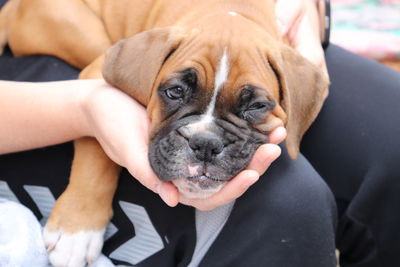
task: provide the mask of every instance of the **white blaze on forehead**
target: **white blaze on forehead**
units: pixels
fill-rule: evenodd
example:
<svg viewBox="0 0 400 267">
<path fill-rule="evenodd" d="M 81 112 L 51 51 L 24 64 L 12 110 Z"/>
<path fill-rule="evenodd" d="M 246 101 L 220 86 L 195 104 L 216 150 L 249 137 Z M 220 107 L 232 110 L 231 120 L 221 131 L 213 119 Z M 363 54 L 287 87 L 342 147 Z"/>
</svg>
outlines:
<svg viewBox="0 0 400 267">
<path fill-rule="evenodd" d="M 212 115 L 215 109 L 216 102 L 217 96 L 224 84 L 227 80 L 229 72 L 229 68 L 228 57 L 226 48 L 225 47 L 224 52 L 222 57 L 220 60 L 219 65 L 217 71 L 215 75 L 214 90 L 214 92 L 205 114 L 205 119 L 207 120 L 212 119 Z"/>
<path fill-rule="evenodd" d="M 227 50 L 228 49 L 224 48 L 223 56 L 221 58 L 219 62 L 215 76 L 214 91 L 209 104 L 207 108 L 205 113 L 201 117 L 201 119 L 186 126 L 183 130 L 186 130 L 187 134 L 193 134 L 194 132 L 205 131 L 207 130 L 207 126 L 214 120 L 213 115 L 215 108 L 217 96 L 224 84 L 227 80 L 229 72 L 229 66 Z"/>
</svg>

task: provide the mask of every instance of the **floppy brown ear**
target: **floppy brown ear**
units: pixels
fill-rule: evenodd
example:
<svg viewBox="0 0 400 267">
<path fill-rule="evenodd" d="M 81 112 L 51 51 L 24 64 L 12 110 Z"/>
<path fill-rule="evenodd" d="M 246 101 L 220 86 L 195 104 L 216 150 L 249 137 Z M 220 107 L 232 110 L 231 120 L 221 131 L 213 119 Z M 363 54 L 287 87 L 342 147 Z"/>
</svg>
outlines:
<svg viewBox="0 0 400 267">
<path fill-rule="evenodd" d="M 156 78 L 162 65 L 168 56 L 178 47 L 181 40 L 181 36 L 176 28 L 168 27 L 164 28 L 155 28 L 138 34 L 126 39 L 120 40 L 106 52 L 103 68 L 103 76 L 106 81 L 112 85 L 120 89 L 144 105 L 147 105 L 151 95 L 151 91 Z"/>
<path fill-rule="evenodd" d="M 301 140 L 305 132 L 310 126 L 317 116 L 328 93 L 329 80 L 323 72 L 293 49 L 282 44 L 280 56 L 275 56 L 274 59 L 270 58 L 269 61 L 277 74 L 280 82 L 281 98 L 281 105 L 285 111 L 287 116 L 286 128 L 288 134 L 286 140 L 286 147 L 291 158 L 296 159 L 299 153 L 299 148 Z"/>
</svg>

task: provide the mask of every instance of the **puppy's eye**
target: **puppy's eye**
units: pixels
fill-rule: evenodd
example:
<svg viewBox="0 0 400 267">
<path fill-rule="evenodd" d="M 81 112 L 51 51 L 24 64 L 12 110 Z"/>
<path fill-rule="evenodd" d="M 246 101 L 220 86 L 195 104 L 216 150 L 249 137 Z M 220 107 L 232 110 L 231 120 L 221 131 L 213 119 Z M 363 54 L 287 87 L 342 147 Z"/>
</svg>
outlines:
<svg viewBox="0 0 400 267">
<path fill-rule="evenodd" d="M 248 107 L 247 111 L 248 110 L 258 110 L 263 109 L 267 107 L 268 103 L 262 102 L 256 102 L 252 104 Z"/>
<path fill-rule="evenodd" d="M 246 107 L 239 113 L 241 118 L 250 122 L 255 123 L 258 121 L 263 120 L 267 114 L 267 111 L 272 110 L 275 106 L 276 105 L 274 101 L 258 101 L 250 104 Z"/>
<path fill-rule="evenodd" d="M 185 94 L 185 90 L 182 87 L 178 86 L 174 86 L 174 87 L 167 88 L 165 91 L 166 96 L 171 99 L 174 100 L 182 99 L 183 98 Z"/>
</svg>

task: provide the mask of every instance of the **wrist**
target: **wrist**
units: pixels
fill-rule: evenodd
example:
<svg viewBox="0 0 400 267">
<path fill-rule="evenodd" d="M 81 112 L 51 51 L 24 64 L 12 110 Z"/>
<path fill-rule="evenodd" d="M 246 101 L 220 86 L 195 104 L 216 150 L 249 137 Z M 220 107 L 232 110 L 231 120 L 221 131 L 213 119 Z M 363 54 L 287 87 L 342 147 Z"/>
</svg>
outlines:
<svg viewBox="0 0 400 267">
<path fill-rule="evenodd" d="M 96 137 L 95 130 L 93 126 L 92 119 L 93 121 L 92 115 L 90 111 L 91 110 L 90 106 L 92 105 L 91 101 L 94 93 L 97 90 L 105 84 L 104 80 L 100 79 L 92 79 L 88 80 L 79 80 L 79 86 L 76 88 L 78 91 L 76 95 L 77 113 L 76 118 L 76 128 L 80 136 Z"/>
</svg>

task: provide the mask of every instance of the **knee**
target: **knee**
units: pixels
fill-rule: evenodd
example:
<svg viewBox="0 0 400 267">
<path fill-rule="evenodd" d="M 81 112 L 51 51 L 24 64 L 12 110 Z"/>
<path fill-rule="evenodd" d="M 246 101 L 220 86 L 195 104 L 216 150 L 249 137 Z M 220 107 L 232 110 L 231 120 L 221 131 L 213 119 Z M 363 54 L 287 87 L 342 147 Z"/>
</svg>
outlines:
<svg viewBox="0 0 400 267">
<path fill-rule="evenodd" d="M 291 160 L 285 152 L 281 156 L 260 180 L 242 198 L 237 201 L 231 217 L 231 225 L 240 225 L 242 230 L 253 237 L 250 242 L 259 242 L 261 254 L 272 250 L 272 261 L 281 262 L 281 256 L 285 254 L 285 263 L 290 262 L 292 266 L 335 266 L 335 256 L 336 206 L 332 193 L 323 180 L 302 155 L 295 161 Z M 244 226 L 241 221 L 244 217 L 251 222 Z M 283 266 L 281 263 L 273 266 Z"/>
<path fill-rule="evenodd" d="M 290 159 L 284 151 L 280 159 L 278 159 L 272 167 L 268 170 L 249 194 L 254 194 L 254 205 L 266 212 L 271 212 L 285 220 L 295 220 L 301 224 L 313 224 L 313 222 L 320 222 L 325 221 L 333 227 L 336 227 L 337 212 L 334 198 L 332 192 L 324 181 L 320 176 L 302 155 L 295 161 Z"/>
</svg>

